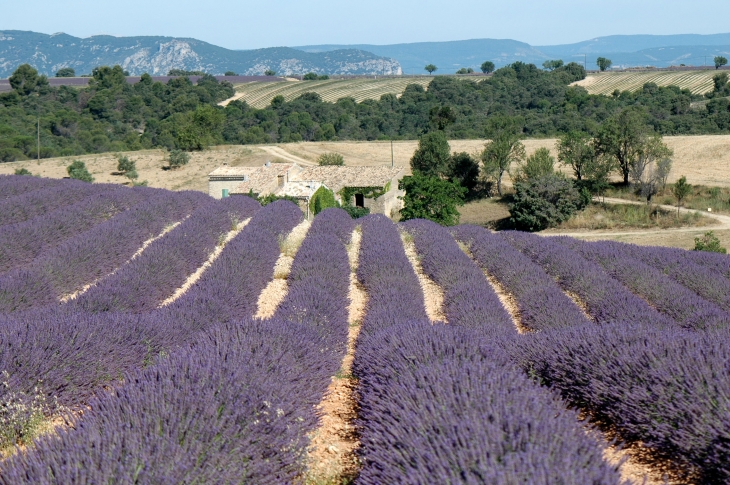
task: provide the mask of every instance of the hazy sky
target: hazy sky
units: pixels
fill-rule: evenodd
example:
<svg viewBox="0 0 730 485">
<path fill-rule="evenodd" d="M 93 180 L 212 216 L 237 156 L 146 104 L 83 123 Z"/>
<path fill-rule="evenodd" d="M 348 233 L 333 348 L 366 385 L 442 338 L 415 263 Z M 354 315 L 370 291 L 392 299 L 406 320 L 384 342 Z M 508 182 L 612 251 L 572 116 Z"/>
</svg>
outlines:
<svg viewBox="0 0 730 485">
<path fill-rule="evenodd" d="M 20 1 L 0 0 L 0 30 L 31 30 L 44 33 L 64 32 L 81 37 L 102 34 L 121 36 L 146 35 L 162 35 L 195 38 L 232 49 L 319 44 L 385 44 L 411 42 L 457 40 L 479 38 L 509 38 L 539 45 L 570 43 L 611 34 L 667 34 L 690 33 L 704 34 L 730 32 L 730 0 L 615 0 L 609 1 L 597 0 L 363 0 L 356 2 L 344 0 L 268 0 L 246 1 L 222 0 L 26 0 Z"/>
</svg>

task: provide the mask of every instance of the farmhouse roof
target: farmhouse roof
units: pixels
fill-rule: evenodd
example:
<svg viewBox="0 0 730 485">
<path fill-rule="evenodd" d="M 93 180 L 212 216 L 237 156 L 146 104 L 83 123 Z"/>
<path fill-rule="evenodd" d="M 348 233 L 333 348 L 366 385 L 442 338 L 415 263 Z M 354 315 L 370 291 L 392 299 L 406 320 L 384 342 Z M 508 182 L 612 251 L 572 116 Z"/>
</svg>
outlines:
<svg viewBox="0 0 730 485">
<path fill-rule="evenodd" d="M 336 193 L 345 187 L 383 187 L 391 180 L 402 175 L 404 168 L 400 166 L 393 167 L 381 166 L 366 166 L 362 167 L 344 166 L 316 166 L 314 167 L 305 167 L 295 177 L 300 180 L 313 180 L 320 181 L 325 185 Z"/>
<path fill-rule="evenodd" d="M 285 175 L 289 170 L 296 166 L 296 164 L 290 163 L 270 163 L 263 166 L 256 168 L 247 174 L 248 178 L 242 183 L 238 187 L 237 191 L 244 193 L 251 191 L 255 193 L 260 193 L 269 188 L 271 184 L 276 182 L 276 178 L 281 175 Z"/>
<path fill-rule="evenodd" d="M 247 175 L 250 175 L 252 171 L 258 170 L 258 167 L 236 167 L 228 166 L 224 165 L 215 169 L 214 171 L 209 174 L 209 177 L 240 177 L 242 178 Z"/>
</svg>

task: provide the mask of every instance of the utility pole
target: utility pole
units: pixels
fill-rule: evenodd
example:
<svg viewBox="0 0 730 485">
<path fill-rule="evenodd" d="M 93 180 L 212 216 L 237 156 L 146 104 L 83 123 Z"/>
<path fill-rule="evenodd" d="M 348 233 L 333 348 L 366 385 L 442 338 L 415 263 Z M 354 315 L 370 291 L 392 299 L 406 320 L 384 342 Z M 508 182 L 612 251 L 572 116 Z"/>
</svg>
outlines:
<svg viewBox="0 0 730 485">
<path fill-rule="evenodd" d="M 391 138 L 391 158 L 392 156 L 391 163 L 391 168 L 394 168 L 394 154 L 393 141 Z"/>
<path fill-rule="evenodd" d="M 37 157 L 39 163 L 40 161 L 40 119 L 38 116 L 37 131 Z"/>
<path fill-rule="evenodd" d="M 584 54 L 584 70 L 588 71 L 587 70 L 587 54 Z"/>
</svg>

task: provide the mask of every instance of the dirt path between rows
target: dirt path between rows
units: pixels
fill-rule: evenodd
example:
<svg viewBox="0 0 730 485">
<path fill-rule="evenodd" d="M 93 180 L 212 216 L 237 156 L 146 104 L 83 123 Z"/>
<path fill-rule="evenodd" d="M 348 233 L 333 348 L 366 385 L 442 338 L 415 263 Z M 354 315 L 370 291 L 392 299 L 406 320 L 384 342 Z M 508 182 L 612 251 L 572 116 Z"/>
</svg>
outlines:
<svg viewBox="0 0 730 485">
<path fill-rule="evenodd" d="M 421 287 L 424 299 L 426 313 L 430 321 L 434 323 L 439 321 L 444 322 L 448 322 L 443 311 L 444 305 L 444 293 L 440 287 L 424 273 L 413 241 L 411 236 L 401 229 L 400 233 L 406 255 L 412 266 Z"/>
<path fill-rule="evenodd" d="M 730 216 L 713 213 L 694 209 L 680 208 L 680 213 L 697 214 L 716 220 L 717 223 L 705 226 L 684 227 L 669 229 L 661 229 L 661 228 L 642 230 L 624 231 L 620 232 L 607 230 L 593 230 L 564 232 L 556 231 L 542 232 L 537 234 L 545 236 L 595 237 L 608 236 L 623 236 L 646 235 L 695 232 L 701 232 L 709 230 L 730 230 Z M 601 198 L 601 201 L 605 200 L 606 203 L 616 204 L 639 205 L 646 205 L 642 202 L 634 201 L 616 198 Z M 677 211 L 676 206 L 660 205 L 653 205 L 668 211 Z M 599 201 L 596 197 L 594 200 Z"/>
</svg>

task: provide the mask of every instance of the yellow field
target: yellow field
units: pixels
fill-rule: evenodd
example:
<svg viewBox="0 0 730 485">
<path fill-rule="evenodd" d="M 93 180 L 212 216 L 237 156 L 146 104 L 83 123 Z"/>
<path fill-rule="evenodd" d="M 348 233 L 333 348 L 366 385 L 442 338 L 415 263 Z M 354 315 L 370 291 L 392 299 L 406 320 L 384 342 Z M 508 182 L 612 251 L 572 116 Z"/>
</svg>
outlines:
<svg viewBox="0 0 730 485">
<path fill-rule="evenodd" d="M 286 101 L 290 101 L 307 92 L 317 92 L 325 102 L 333 102 L 345 97 L 353 97 L 358 103 L 367 99 L 379 100 L 382 95 L 387 94 L 401 95 L 408 84 L 418 84 L 426 88 L 433 78 L 425 77 L 392 78 L 372 79 L 354 79 L 311 81 L 292 81 L 271 83 L 267 82 L 256 82 L 243 84 L 235 86 L 236 95 L 222 103 L 224 105 L 231 101 L 236 100 L 246 101 L 250 106 L 257 108 L 264 108 L 269 105 L 275 96 L 282 95 Z"/>
<path fill-rule="evenodd" d="M 713 84 L 712 77 L 716 74 L 716 70 L 702 70 L 698 71 L 675 71 L 643 72 L 624 72 L 591 74 L 585 79 L 572 84 L 586 88 L 590 94 L 597 94 L 610 95 L 617 89 L 621 91 L 635 91 L 641 89 L 645 83 L 653 82 L 660 86 L 668 86 L 672 85 L 688 89 L 695 94 L 704 94 L 713 90 Z"/>
</svg>

